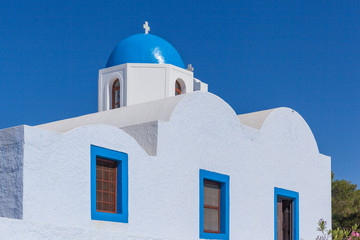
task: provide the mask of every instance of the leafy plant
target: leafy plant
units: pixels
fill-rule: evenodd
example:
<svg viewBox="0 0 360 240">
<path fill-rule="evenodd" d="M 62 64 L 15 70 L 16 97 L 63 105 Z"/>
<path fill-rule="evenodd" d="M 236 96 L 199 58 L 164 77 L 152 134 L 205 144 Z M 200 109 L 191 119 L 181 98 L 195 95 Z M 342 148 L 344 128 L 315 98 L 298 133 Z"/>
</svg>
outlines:
<svg viewBox="0 0 360 240">
<path fill-rule="evenodd" d="M 327 229 L 327 223 L 324 219 L 320 219 L 318 223 L 317 232 L 318 230 L 321 234 L 317 236 L 316 240 L 331 240 L 329 239 L 336 240 L 360 240 L 360 234 L 358 233 L 359 229 L 359 225 L 356 224 L 349 229 L 346 229 L 337 227 L 336 229 L 330 230 Z"/>
<path fill-rule="evenodd" d="M 321 235 L 317 236 L 316 240 L 326 240 L 330 239 L 331 235 L 331 230 L 327 230 L 327 226 L 326 228 L 327 222 L 325 220 L 321 219 L 320 219 L 318 223 L 317 231 L 321 232 Z"/>
</svg>

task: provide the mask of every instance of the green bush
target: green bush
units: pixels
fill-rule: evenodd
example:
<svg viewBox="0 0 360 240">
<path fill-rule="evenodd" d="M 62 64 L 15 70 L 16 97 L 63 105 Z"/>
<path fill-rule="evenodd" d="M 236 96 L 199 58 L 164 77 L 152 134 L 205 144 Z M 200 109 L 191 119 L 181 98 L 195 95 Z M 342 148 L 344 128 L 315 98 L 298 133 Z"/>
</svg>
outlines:
<svg viewBox="0 0 360 240">
<path fill-rule="evenodd" d="M 332 225 L 333 229 L 336 228 L 344 228 L 349 229 L 356 224 L 360 224 L 360 190 L 358 189 L 356 184 L 352 184 L 350 181 L 342 180 L 334 180 L 334 174 L 332 171 Z"/>
<path fill-rule="evenodd" d="M 317 232 L 318 230 L 321 234 L 317 236 L 316 240 L 331 240 L 329 239 L 336 240 L 360 240 L 360 234 L 358 233 L 359 229 L 359 225 L 356 224 L 349 229 L 342 228 L 338 227 L 336 229 L 328 230 L 326 225 L 328 225 L 326 221 L 322 219 L 320 219 L 318 223 Z"/>
</svg>

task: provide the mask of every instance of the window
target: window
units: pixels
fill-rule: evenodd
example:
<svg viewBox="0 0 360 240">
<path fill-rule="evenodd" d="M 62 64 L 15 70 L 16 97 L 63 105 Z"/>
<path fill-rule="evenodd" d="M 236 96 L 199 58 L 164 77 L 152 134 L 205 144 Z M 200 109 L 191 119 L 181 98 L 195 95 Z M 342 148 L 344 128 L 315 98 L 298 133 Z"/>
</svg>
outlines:
<svg viewBox="0 0 360 240">
<path fill-rule="evenodd" d="M 220 190 L 220 183 L 212 181 L 206 180 L 204 180 L 203 186 L 204 202 L 204 232 L 215 233 L 220 233 L 220 201 L 221 203 L 220 195 L 221 191 Z"/>
<path fill-rule="evenodd" d="M 181 94 L 181 86 L 178 80 L 176 80 L 175 87 L 175 96 L 176 96 Z"/>
<path fill-rule="evenodd" d="M 274 198 L 274 204 L 275 212 L 274 210 L 275 222 L 275 240 L 299 240 L 299 211 L 298 213 L 299 205 L 298 200 L 300 195 L 296 192 L 291 191 L 279 188 L 275 188 Z"/>
<path fill-rule="evenodd" d="M 117 167 L 117 162 L 103 159 L 97 157 L 96 160 L 96 211 L 101 212 L 105 212 L 116 213 L 116 197 L 117 191 L 116 187 Z"/>
<path fill-rule="evenodd" d="M 113 84 L 112 89 L 112 109 L 119 108 L 120 108 L 120 85 L 119 78 L 118 80 L 117 78 Z"/>
<path fill-rule="evenodd" d="M 128 159 L 127 154 L 120 152 L 92 145 L 91 146 L 91 218 L 94 220 L 98 220 L 120 222 L 128 223 L 128 165 L 127 161 Z"/>
<path fill-rule="evenodd" d="M 229 239 L 229 176 L 217 173 L 204 170 L 200 169 L 200 174 L 200 219 L 200 238 L 205 239 Z"/>
</svg>

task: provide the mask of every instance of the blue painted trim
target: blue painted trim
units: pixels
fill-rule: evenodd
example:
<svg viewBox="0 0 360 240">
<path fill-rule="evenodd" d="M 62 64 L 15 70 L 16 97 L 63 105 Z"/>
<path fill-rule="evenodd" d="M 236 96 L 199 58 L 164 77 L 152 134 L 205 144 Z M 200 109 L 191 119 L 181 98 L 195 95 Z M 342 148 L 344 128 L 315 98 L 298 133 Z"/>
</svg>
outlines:
<svg viewBox="0 0 360 240">
<path fill-rule="evenodd" d="M 91 158 L 91 220 L 97 220 L 128 223 L 128 154 L 108 149 L 92 145 L 90 146 Z M 117 213 L 111 213 L 97 212 L 96 209 L 96 157 L 99 157 L 117 162 L 118 166 L 117 183 Z"/>
<path fill-rule="evenodd" d="M 299 193 L 297 192 L 275 187 L 274 190 L 274 240 L 277 240 L 277 198 L 280 197 L 288 198 L 293 200 L 293 229 L 294 237 L 293 235 L 294 240 L 299 240 Z"/>
<path fill-rule="evenodd" d="M 199 220 L 200 238 L 205 239 L 218 239 L 229 240 L 229 207 L 230 202 L 229 195 L 229 187 L 230 177 L 227 175 L 211 172 L 206 170 L 200 169 L 199 172 L 199 191 L 200 195 L 199 200 L 200 200 L 199 209 Z M 203 203 L 204 203 L 203 192 L 203 184 L 204 180 L 209 180 L 219 182 L 221 187 L 220 205 L 220 233 L 208 233 L 204 232 L 203 225 L 203 212 L 204 208 Z"/>
</svg>

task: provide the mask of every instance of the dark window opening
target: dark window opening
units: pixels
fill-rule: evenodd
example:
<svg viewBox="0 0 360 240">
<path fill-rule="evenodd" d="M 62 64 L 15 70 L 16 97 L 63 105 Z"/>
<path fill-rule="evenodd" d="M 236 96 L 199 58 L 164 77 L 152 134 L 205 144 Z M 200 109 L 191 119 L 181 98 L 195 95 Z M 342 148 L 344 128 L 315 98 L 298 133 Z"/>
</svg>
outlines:
<svg viewBox="0 0 360 240">
<path fill-rule="evenodd" d="M 176 81 L 176 82 L 175 86 L 176 84 L 175 89 L 175 96 L 182 94 L 181 93 L 181 86 L 179 82 L 180 81 Z"/>
<path fill-rule="evenodd" d="M 116 187 L 117 177 L 117 162 L 103 159 L 99 158 L 96 158 L 96 211 L 103 212 L 116 213 L 117 209 L 116 208 L 116 194 L 117 194 L 116 190 L 117 186 Z"/>
<path fill-rule="evenodd" d="M 294 200 L 281 197 L 278 197 L 277 200 L 277 240 L 293 240 L 293 201 Z"/>
<path fill-rule="evenodd" d="M 204 232 L 211 233 L 220 233 L 220 201 L 221 195 L 220 191 L 221 191 L 220 183 L 212 181 L 206 180 L 204 180 L 203 192 L 204 200 L 204 205 L 203 220 L 204 218 L 203 226 Z"/>
<path fill-rule="evenodd" d="M 112 90 L 112 109 L 119 108 L 120 106 L 120 83 L 118 79 L 113 83 Z"/>
</svg>

